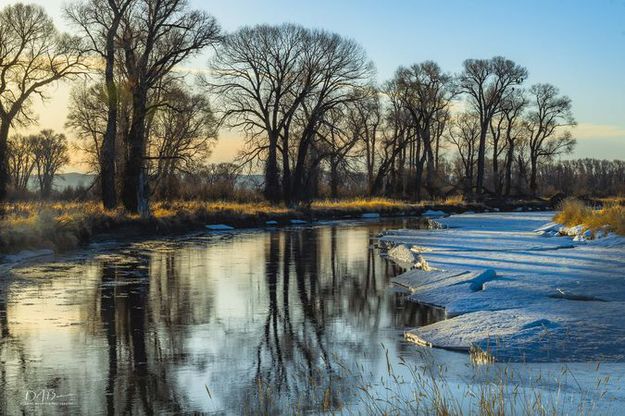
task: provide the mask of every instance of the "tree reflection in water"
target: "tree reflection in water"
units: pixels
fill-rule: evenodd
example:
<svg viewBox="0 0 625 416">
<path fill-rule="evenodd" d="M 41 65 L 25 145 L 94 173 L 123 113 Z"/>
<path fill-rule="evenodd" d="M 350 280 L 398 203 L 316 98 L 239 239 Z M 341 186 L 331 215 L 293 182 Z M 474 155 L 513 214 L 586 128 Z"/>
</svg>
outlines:
<svg viewBox="0 0 625 416">
<path fill-rule="evenodd" d="M 441 318 L 409 302 L 389 286 L 389 279 L 400 271 L 370 248 L 370 240 L 385 227 L 381 224 L 348 226 L 324 226 L 224 235 L 211 235 L 127 244 L 102 253 L 92 253 L 65 260 L 66 268 L 58 267 L 53 279 L 36 281 L 25 300 L 18 295 L 25 290 L 14 282 L 0 292 L 0 327 L 3 339 L 0 350 L 3 360 L 22 361 L 7 374 L 3 364 L 0 374 L 1 408 L 29 412 L 21 404 L 12 402 L 12 394 L 26 386 L 49 385 L 51 380 L 61 380 L 58 392 L 75 395 L 75 408 L 49 408 L 51 414 L 84 412 L 98 414 L 154 414 L 216 411 L 234 414 L 257 411 L 273 412 L 290 405 L 302 410 L 338 409 L 351 399 L 355 386 L 339 363 L 360 364 L 374 375 L 384 358 L 381 342 L 398 354 L 411 349 L 402 339 L 403 329 Z M 56 303 L 58 320 L 51 322 L 58 334 L 68 334 L 81 342 L 59 343 L 49 339 L 45 366 L 38 365 L 41 347 L 37 338 L 46 325 L 14 326 L 25 317 L 11 315 L 12 311 L 46 310 L 46 304 L 39 294 L 46 285 L 54 286 L 56 295 L 69 301 Z M 38 275 L 45 266 L 21 270 L 22 275 Z M 75 315 L 84 321 L 67 324 Z M 7 304 L 24 307 L 7 309 Z M 41 321 L 46 317 L 26 317 Z"/>
</svg>

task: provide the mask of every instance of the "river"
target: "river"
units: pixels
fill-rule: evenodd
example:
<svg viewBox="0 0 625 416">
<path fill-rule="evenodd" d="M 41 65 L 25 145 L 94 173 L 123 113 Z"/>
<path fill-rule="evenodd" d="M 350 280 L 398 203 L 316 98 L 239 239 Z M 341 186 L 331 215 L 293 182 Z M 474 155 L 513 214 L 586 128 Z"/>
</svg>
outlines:
<svg viewBox="0 0 625 416">
<path fill-rule="evenodd" d="M 201 232 L 174 237 L 94 244 L 83 250 L 17 268 L 0 283 L 0 322 L 1 336 L 0 407 L 5 414 L 176 414 L 196 412 L 226 414 L 285 411 L 289 413 L 326 410 L 369 412 L 362 402 L 362 383 L 370 383 L 373 394 L 385 394 L 385 385 L 376 381 L 389 376 L 389 363 L 395 363 L 391 372 L 408 373 L 397 365 L 401 360 L 422 368 L 444 368 L 450 382 L 466 386 L 489 382 L 488 371 L 472 365 L 466 354 L 420 348 L 404 340 L 403 331 L 444 319 L 444 311 L 406 301 L 406 295 L 388 282 L 402 270 L 381 256 L 374 244 L 375 236 L 387 228 L 411 227 L 415 219 L 384 219 L 380 220 L 320 223 L 310 226 L 217 233 Z M 595 404 L 579 386 L 596 383 L 596 363 L 580 363 L 574 377 L 539 383 L 539 388 L 549 394 L 562 392 Z M 556 363 L 522 367 L 529 380 L 533 371 L 562 373 Z M 603 369 L 616 377 L 624 368 L 618 363 Z M 625 400 L 610 388 L 608 397 L 620 404 Z M 452 394 L 462 395 L 454 386 Z"/>
</svg>

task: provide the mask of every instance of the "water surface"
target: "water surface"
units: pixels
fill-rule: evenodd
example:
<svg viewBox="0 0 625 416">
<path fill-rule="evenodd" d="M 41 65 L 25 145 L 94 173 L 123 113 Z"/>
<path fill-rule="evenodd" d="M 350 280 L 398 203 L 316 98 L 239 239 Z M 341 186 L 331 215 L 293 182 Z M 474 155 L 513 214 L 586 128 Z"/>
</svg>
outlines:
<svg viewBox="0 0 625 416">
<path fill-rule="evenodd" d="M 129 243 L 101 245 L 48 262 L 20 268 L 0 286 L 0 314 L 1 340 L 0 404 L 6 413 L 73 413 L 91 414 L 219 412 L 237 414 L 263 386 L 267 386 L 273 399 L 311 394 L 310 383 L 335 383 L 330 407 L 343 407 L 354 387 L 347 379 L 337 377 L 337 362 L 356 363 L 372 375 L 384 370 L 385 348 L 394 355 L 414 352 L 415 347 L 403 341 L 403 330 L 443 319 L 442 311 L 407 302 L 404 294 L 390 287 L 389 280 L 402 270 L 381 257 L 371 241 L 383 229 L 410 226 L 412 219 L 365 222 L 318 225 L 310 227 L 243 231 L 232 234 L 199 234 Z"/>
</svg>

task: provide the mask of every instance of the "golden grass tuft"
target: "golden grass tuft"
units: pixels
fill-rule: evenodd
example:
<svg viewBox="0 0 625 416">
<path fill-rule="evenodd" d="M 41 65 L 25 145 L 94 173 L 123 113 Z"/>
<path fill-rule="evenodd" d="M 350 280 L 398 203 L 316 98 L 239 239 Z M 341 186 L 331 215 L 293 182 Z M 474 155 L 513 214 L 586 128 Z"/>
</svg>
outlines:
<svg viewBox="0 0 625 416">
<path fill-rule="evenodd" d="M 586 204 L 584 202 L 574 198 L 570 198 L 563 201 L 560 206 L 559 212 L 555 215 L 554 220 L 557 222 L 567 226 L 574 226 L 580 224 L 584 224 L 592 215 L 593 209 Z"/>
<path fill-rule="evenodd" d="M 311 205 L 311 210 L 338 210 L 361 211 L 376 211 L 394 209 L 408 209 L 416 206 L 416 205 L 397 200 L 385 198 L 352 198 L 354 199 L 334 200 L 328 199 L 324 200 L 314 201 Z"/>
<path fill-rule="evenodd" d="M 573 198 L 563 201 L 559 212 L 554 216 L 554 221 L 567 226 L 571 226 L 582 225 L 594 233 L 600 230 L 614 232 L 621 235 L 625 235 L 625 206 L 621 205 L 620 201 L 613 201 L 605 202 L 601 208 L 594 209 L 582 201 Z"/>
</svg>

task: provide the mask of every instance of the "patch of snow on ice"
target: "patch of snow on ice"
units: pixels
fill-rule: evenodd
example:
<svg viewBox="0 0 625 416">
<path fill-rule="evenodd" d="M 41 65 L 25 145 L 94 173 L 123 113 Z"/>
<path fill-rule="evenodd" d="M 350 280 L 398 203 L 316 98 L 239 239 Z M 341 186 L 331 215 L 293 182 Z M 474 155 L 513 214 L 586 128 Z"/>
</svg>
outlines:
<svg viewBox="0 0 625 416">
<path fill-rule="evenodd" d="M 440 210 L 431 210 L 429 209 L 424 212 L 421 215 L 425 217 L 436 218 L 448 216 L 449 215 L 445 212 Z"/>
<path fill-rule="evenodd" d="M 427 270 L 430 268 L 426 260 L 420 255 L 418 250 L 413 250 L 407 245 L 403 244 L 399 244 L 390 249 L 387 254 L 389 258 L 395 262 L 402 267 L 410 269 L 413 268 L 417 268 Z"/>
<path fill-rule="evenodd" d="M 232 230 L 235 228 L 224 224 L 212 224 L 210 225 L 206 225 L 206 228 L 212 231 L 227 231 Z"/>
</svg>

